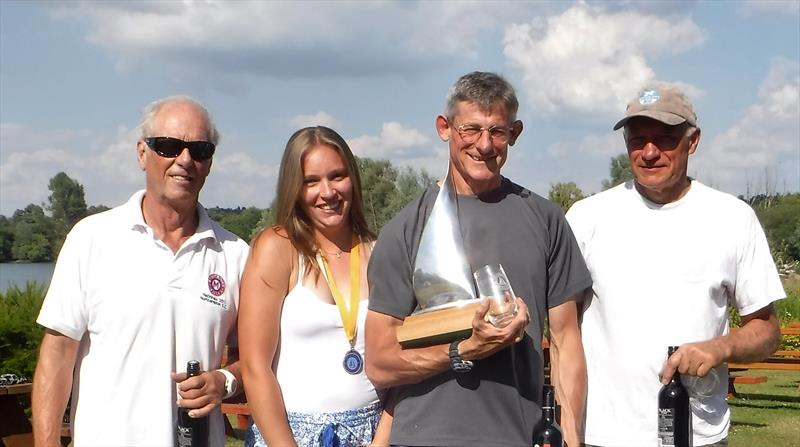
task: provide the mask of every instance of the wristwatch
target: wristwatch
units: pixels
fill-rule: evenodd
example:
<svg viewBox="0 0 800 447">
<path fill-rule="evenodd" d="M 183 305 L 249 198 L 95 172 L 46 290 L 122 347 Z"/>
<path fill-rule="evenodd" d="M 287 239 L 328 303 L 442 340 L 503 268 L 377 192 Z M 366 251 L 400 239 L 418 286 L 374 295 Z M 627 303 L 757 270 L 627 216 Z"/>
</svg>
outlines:
<svg viewBox="0 0 800 447">
<path fill-rule="evenodd" d="M 449 355 L 451 367 L 452 370 L 457 373 L 465 373 L 471 371 L 474 365 L 472 361 L 467 360 L 463 360 L 458 352 L 458 347 L 459 343 L 465 340 L 464 338 L 453 341 L 450 345 L 449 350 Z"/>
<path fill-rule="evenodd" d="M 231 397 L 237 392 L 238 384 L 236 378 L 231 372 L 225 369 L 217 369 L 218 372 L 222 373 L 225 377 L 225 394 L 222 399 L 226 399 Z"/>
</svg>

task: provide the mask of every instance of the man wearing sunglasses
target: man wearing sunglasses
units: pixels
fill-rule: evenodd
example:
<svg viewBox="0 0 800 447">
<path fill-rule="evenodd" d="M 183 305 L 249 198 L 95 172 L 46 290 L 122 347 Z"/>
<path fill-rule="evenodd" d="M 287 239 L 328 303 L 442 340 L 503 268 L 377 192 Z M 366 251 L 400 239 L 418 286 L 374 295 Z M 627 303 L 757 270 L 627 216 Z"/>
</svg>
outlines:
<svg viewBox="0 0 800 447">
<path fill-rule="evenodd" d="M 142 119 L 142 137 L 136 144 L 136 158 L 145 175 L 145 189 L 134 194 L 126 204 L 82 220 L 71 230 L 60 253 L 48 292 L 37 321 L 46 328 L 34 380 L 33 405 L 34 434 L 37 446 L 59 446 L 61 421 L 71 390 L 72 396 L 71 414 L 73 446 L 169 446 L 175 442 L 175 422 L 177 406 L 188 408 L 192 417 L 210 416 L 210 445 L 224 445 L 223 416 L 218 408 L 222 399 L 235 394 L 240 374 L 235 350 L 229 350 L 226 369 L 219 369 L 225 346 L 236 347 L 235 334 L 239 281 L 248 251 L 246 243 L 211 220 L 197 199 L 208 175 L 219 135 L 205 107 L 189 97 L 171 97 L 151 103 Z M 185 369 L 189 360 L 198 360 L 204 373 L 187 379 Z"/>
<path fill-rule="evenodd" d="M 772 302 L 785 296 L 763 231 L 752 208 L 738 198 L 712 189 L 687 176 L 689 158 L 697 149 L 701 135 L 694 109 L 686 96 L 673 85 L 653 85 L 642 90 L 628 105 L 626 114 L 613 128 L 622 129 L 634 179 L 574 204 L 567 215 L 594 281 L 593 296 L 587 301 L 582 323 L 582 334 L 589 374 L 586 417 L 585 444 L 600 446 L 631 446 L 658 445 L 658 392 L 678 370 L 692 398 L 693 446 L 726 446 L 730 415 L 725 399 L 728 385 L 727 362 L 754 362 L 771 354 L 777 347 L 780 333 Z M 742 328 L 728 332 L 728 302 L 737 309 L 742 318 Z M 667 347 L 673 345 L 681 347 L 666 361 Z"/>
</svg>

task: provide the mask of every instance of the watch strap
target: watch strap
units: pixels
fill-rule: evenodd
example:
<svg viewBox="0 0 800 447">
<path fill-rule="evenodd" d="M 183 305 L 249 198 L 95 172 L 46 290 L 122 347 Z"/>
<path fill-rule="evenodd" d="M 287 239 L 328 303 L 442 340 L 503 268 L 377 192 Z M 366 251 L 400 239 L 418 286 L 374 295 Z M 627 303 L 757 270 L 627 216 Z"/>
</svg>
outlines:
<svg viewBox="0 0 800 447">
<path fill-rule="evenodd" d="M 449 347 L 449 355 L 451 367 L 452 370 L 457 373 L 464 373 L 468 372 L 472 369 L 474 365 L 472 361 L 462 359 L 458 351 L 458 344 L 466 339 L 462 338 L 453 341 Z"/>
<path fill-rule="evenodd" d="M 237 381 L 235 376 L 229 371 L 225 369 L 217 369 L 216 371 L 222 373 L 225 377 L 225 395 L 223 396 L 223 400 L 232 397 L 236 393 L 237 389 Z"/>
</svg>

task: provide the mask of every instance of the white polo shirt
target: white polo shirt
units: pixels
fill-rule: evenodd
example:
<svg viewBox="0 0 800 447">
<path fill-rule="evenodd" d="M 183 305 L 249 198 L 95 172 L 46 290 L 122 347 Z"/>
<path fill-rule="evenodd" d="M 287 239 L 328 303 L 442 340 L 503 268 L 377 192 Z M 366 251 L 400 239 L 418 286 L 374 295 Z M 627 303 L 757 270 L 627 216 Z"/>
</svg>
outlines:
<svg viewBox="0 0 800 447">
<path fill-rule="evenodd" d="M 37 321 L 44 326 L 81 342 L 74 374 L 71 411 L 74 446 L 173 446 L 177 392 L 169 373 L 185 371 L 188 360 L 198 360 L 204 370 L 218 369 L 226 342 L 236 345 L 236 320 L 239 298 L 239 283 L 248 252 L 246 243 L 211 220 L 202 206 L 198 205 L 199 224 L 196 232 L 174 253 L 156 237 L 142 216 L 141 203 L 145 193 L 142 189 L 120 207 L 82 219 L 69 233 L 58 258 L 50 286 Z M 211 445 L 223 445 L 225 439 L 221 413 L 218 408 L 211 416 Z"/>
</svg>

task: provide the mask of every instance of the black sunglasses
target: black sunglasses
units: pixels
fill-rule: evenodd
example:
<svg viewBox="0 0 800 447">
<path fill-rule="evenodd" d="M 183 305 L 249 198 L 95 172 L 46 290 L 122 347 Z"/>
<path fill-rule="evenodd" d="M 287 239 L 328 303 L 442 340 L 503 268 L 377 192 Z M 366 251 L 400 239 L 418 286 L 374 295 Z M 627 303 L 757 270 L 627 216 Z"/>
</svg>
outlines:
<svg viewBox="0 0 800 447">
<path fill-rule="evenodd" d="M 183 148 L 188 148 L 192 159 L 199 161 L 203 161 L 212 157 L 215 151 L 215 144 L 205 141 L 192 141 L 188 142 L 180 139 L 169 137 L 150 137 L 143 139 L 149 147 L 160 156 L 168 158 L 176 158 L 183 150 Z"/>
</svg>

